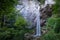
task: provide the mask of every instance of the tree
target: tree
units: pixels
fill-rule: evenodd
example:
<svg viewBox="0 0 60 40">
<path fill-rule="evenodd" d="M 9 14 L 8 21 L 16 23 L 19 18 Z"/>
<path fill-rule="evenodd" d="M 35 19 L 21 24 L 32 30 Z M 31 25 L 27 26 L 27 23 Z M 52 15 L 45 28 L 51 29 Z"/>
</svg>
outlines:
<svg viewBox="0 0 60 40">
<path fill-rule="evenodd" d="M 60 2 L 59 4 L 60 0 L 55 0 L 56 4 L 54 6 L 53 4 L 52 10 L 53 8 L 52 16 L 49 18 L 48 19 L 46 23 L 46 27 L 48 30 L 47 35 L 46 33 L 43 37 L 42 36 L 43 40 L 60 40 L 60 11 L 59 13 L 60 9 Z"/>
<path fill-rule="evenodd" d="M 30 32 L 28 28 L 26 28 L 27 23 L 23 17 L 19 14 L 18 13 L 16 10 L 15 6 L 17 5 L 18 1 L 16 0 L 0 0 L 0 40 L 24 40 L 24 34 L 28 32 Z M 16 16 L 19 15 L 18 17 Z"/>
<path fill-rule="evenodd" d="M 17 0 L 0 0 L 0 27 L 1 27 L 5 26 L 5 22 L 8 23 L 10 23 L 7 21 L 11 21 L 8 19 L 13 19 L 14 16 L 12 15 L 15 15 L 14 11 L 15 13 L 15 5 L 17 4 Z"/>
</svg>

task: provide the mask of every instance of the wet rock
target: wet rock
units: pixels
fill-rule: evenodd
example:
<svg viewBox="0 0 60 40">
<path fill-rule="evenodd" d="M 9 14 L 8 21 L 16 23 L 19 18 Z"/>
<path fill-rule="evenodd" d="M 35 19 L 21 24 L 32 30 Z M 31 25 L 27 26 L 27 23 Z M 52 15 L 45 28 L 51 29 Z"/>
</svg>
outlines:
<svg viewBox="0 0 60 40">
<path fill-rule="evenodd" d="M 48 4 L 46 7 L 41 9 L 40 11 L 41 13 L 40 17 L 41 21 L 41 26 L 44 26 L 46 22 L 46 19 L 52 16 L 52 6 L 51 8 Z"/>
</svg>

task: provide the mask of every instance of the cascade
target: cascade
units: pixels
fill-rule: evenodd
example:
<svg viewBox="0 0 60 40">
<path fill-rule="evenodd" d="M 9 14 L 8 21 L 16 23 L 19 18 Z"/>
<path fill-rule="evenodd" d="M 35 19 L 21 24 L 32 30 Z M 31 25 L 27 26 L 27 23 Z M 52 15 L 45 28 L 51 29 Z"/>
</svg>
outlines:
<svg viewBox="0 0 60 40">
<path fill-rule="evenodd" d="M 19 2 L 23 3 L 21 5 L 17 5 L 17 10 L 20 10 L 20 12 L 25 19 L 27 20 L 28 24 L 31 23 L 29 26 L 30 27 L 36 26 L 36 34 L 33 36 L 41 36 L 41 32 L 40 19 L 40 10 L 39 12 L 40 8 L 40 3 L 36 0 L 20 0 Z M 45 7 L 46 5 L 51 3 L 51 1 L 47 0 L 46 0 L 44 5 L 41 7 Z M 22 8 L 22 9 L 21 10 L 21 8 Z"/>
<path fill-rule="evenodd" d="M 31 22 L 31 25 L 30 25 L 31 28 L 33 26 L 35 25 L 36 26 L 36 35 L 35 36 L 41 36 L 41 27 L 40 27 L 40 13 L 39 10 L 40 10 L 39 2 L 37 0 L 21 0 L 22 3 L 22 5 L 19 5 L 17 7 L 18 10 L 21 9 L 21 6 L 23 7 L 24 6 L 24 8 L 20 11 L 23 17 L 29 22 Z M 36 25 L 35 24 L 36 24 Z"/>
</svg>

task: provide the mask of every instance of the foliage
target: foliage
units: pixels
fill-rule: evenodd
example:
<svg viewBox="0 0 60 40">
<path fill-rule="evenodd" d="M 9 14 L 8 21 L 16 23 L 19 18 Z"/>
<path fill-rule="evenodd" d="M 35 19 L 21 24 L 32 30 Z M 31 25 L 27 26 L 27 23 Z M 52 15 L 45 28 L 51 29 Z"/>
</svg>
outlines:
<svg viewBox="0 0 60 40">
<path fill-rule="evenodd" d="M 42 36 L 43 40 L 60 40 L 60 0 L 55 0 L 56 2 L 55 6 L 54 4 L 53 7 L 53 13 L 52 11 L 53 15 L 49 18 L 48 19 L 46 25 L 47 31 L 48 29 L 47 35 L 46 33 L 43 37 Z"/>
<path fill-rule="evenodd" d="M 60 21 L 60 0 L 55 0 L 56 2 L 56 3 L 53 8 L 54 9 L 53 13 L 54 13 L 56 17 L 56 21 L 55 30 L 54 28 L 55 33 L 60 33 L 60 23 L 59 25 Z"/>
<path fill-rule="evenodd" d="M 60 16 L 60 2 L 59 4 L 60 0 L 55 0 L 56 2 L 56 3 L 53 7 L 53 11 L 54 9 L 53 13 L 57 15 L 59 14 Z"/>
<path fill-rule="evenodd" d="M 16 13 L 15 15 L 15 5 L 18 3 L 17 0 L 0 0 L 0 25 L 1 23 L 0 27 L 3 26 L 1 27 L 5 26 L 5 23 L 8 23 L 6 24 L 10 23 L 11 23 L 11 22 L 15 17 Z M 12 19 L 12 20 L 11 21 L 11 19 Z"/>
<path fill-rule="evenodd" d="M 60 18 L 56 18 L 56 22 L 55 27 L 54 29 L 55 33 L 60 33 Z"/>
<path fill-rule="evenodd" d="M 27 23 L 26 22 L 25 19 L 22 16 L 20 16 L 20 14 L 18 14 L 18 12 L 16 10 L 15 6 L 17 5 L 18 1 L 17 0 L 0 0 L 0 40 L 24 40 L 24 34 L 31 31 L 28 28 L 26 28 Z M 18 15 L 19 15 L 19 16 Z M 18 16 L 18 17 L 17 16 Z"/>
<path fill-rule="evenodd" d="M 51 18 L 48 19 L 46 23 L 47 24 L 46 27 L 49 28 L 54 28 L 55 24 L 56 18 L 51 17 Z"/>
<path fill-rule="evenodd" d="M 60 2 L 59 4 L 60 1 L 59 0 L 55 0 L 56 2 L 56 3 L 53 7 L 53 13 L 52 11 L 53 15 L 53 18 L 57 19 L 55 21 L 55 28 L 54 29 L 55 33 L 60 33 L 60 23 L 59 25 L 60 21 L 60 11 L 59 13 L 60 9 Z M 53 25 L 53 27 L 54 27 L 54 26 Z"/>
<path fill-rule="evenodd" d="M 44 35 L 41 39 L 42 40 L 60 40 L 60 34 L 55 34 L 54 31 L 50 30 L 52 31 L 50 31 Z"/>
<path fill-rule="evenodd" d="M 13 11 L 14 7 L 17 3 L 17 0 L 0 0 L 0 12 L 2 13 L 6 12 L 4 13 L 8 12 L 9 13 Z M 8 11 L 7 12 L 7 10 L 8 10 Z"/>
</svg>

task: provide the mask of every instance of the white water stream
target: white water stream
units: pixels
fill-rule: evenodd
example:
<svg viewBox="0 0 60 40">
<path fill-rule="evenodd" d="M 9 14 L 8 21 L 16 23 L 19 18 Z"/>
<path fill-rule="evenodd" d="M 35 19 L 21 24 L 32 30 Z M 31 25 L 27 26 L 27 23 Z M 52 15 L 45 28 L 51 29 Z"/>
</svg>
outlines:
<svg viewBox="0 0 60 40">
<path fill-rule="evenodd" d="M 31 23 L 30 26 L 31 27 L 36 26 L 36 34 L 33 36 L 41 36 L 41 32 L 40 19 L 40 10 L 39 12 L 40 8 L 40 4 L 39 6 L 40 3 L 36 0 L 20 0 L 19 2 L 23 3 L 21 4 L 23 5 L 17 5 L 17 9 L 22 11 L 20 11 L 20 12 L 25 19 L 27 20 L 28 24 Z M 46 0 L 44 6 L 41 7 L 44 7 L 48 4 L 52 4 L 51 1 L 52 0 Z M 22 8 L 24 9 L 21 9 Z"/>
</svg>

